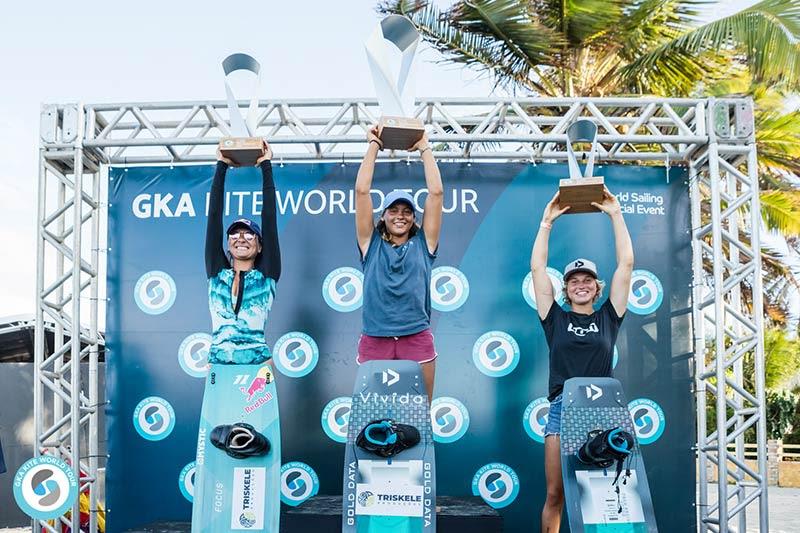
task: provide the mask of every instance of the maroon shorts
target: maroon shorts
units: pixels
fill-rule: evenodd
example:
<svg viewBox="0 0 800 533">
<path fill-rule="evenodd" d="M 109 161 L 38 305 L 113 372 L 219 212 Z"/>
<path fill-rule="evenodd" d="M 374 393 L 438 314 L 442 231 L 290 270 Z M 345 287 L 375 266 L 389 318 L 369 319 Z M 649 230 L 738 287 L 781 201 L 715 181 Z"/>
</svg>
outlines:
<svg viewBox="0 0 800 533">
<path fill-rule="evenodd" d="M 359 340 L 357 362 L 360 364 L 370 360 L 393 360 L 398 359 L 415 361 L 419 363 L 424 363 L 432 361 L 436 358 L 437 354 L 434 347 L 434 339 L 430 329 L 426 329 L 411 335 L 395 337 L 376 337 L 362 334 Z"/>
</svg>

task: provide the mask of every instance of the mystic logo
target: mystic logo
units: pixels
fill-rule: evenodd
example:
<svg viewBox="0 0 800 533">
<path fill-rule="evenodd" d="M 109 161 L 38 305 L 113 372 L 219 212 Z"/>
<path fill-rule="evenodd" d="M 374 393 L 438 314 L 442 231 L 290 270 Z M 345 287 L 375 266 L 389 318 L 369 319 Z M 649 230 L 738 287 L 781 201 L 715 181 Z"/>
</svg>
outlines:
<svg viewBox="0 0 800 533">
<path fill-rule="evenodd" d="M 585 391 L 587 399 L 594 401 L 602 397 L 603 395 L 603 390 L 599 387 L 593 384 L 589 384 L 591 385 L 585 387 Z"/>
<path fill-rule="evenodd" d="M 398 382 L 400 378 L 399 374 L 395 371 L 391 369 L 386 370 L 381 372 L 381 383 L 388 387 L 392 386 Z"/>
<path fill-rule="evenodd" d="M 268 365 L 264 365 L 259 369 L 255 378 L 250 382 L 248 386 L 243 386 L 239 388 L 240 392 L 246 396 L 247 396 L 247 403 L 251 403 L 257 394 L 265 391 L 268 384 L 272 383 L 273 377 Z M 249 375 L 238 375 L 234 381 L 234 384 L 245 382 L 249 379 Z M 272 395 L 268 393 L 269 394 L 271 400 Z"/>
<path fill-rule="evenodd" d="M 301 504 L 318 493 L 319 487 L 319 480 L 315 471 L 307 464 L 300 462 L 290 462 L 285 464 L 281 468 L 281 501 L 286 504 L 292 506 L 297 506 Z"/>
<path fill-rule="evenodd" d="M 547 267 L 546 271 L 553 288 L 553 294 L 558 305 L 562 305 L 564 302 L 562 277 L 559 271 L 551 267 Z M 522 293 L 525 300 L 533 309 L 537 309 L 537 305 L 535 299 L 535 294 L 532 275 L 529 271 L 522 282 Z"/>
<path fill-rule="evenodd" d="M 196 462 L 193 461 L 184 466 L 179 475 L 178 483 L 181 493 L 188 502 L 193 502 L 196 468 Z"/>
<path fill-rule="evenodd" d="M 498 509 L 506 507 L 512 503 L 516 498 L 519 492 L 519 479 L 515 471 L 506 465 L 501 463 L 490 463 L 480 468 L 473 477 L 472 484 L 472 493 L 477 496 L 481 496 L 483 500 L 493 508 Z"/>
<path fill-rule="evenodd" d="M 598 327 L 593 321 L 588 328 L 584 328 L 579 326 L 575 326 L 570 322 L 568 326 L 567 331 L 572 333 L 579 337 L 583 337 L 589 333 L 598 333 L 599 331 Z"/>
<path fill-rule="evenodd" d="M 158 315 L 164 313 L 172 306 L 175 301 L 176 295 L 176 286 L 172 277 L 167 273 L 160 271 L 151 271 L 142 275 L 137 282 L 134 289 L 134 299 L 138 307 L 145 313 L 152 315 Z"/>
<path fill-rule="evenodd" d="M 363 274 L 359 271 L 350 267 L 340 267 L 330 272 L 325 279 L 323 283 L 322 292 L 323 297 L 328 306 L 337 311 L 342 312 L 350 312 L 356 310 L 362 305 L 363 295 Z"/>
<path fill-rule="evenodd" d="M 523 426 L 528 436 L 535 441 L 539 443 L 544 443 L 545 437 L 545 430 L 548 420 L 550 404 L 546 397 L 540 397 L 531 402 L 526 408 L 523 417 Z"/>
<path fill-rule="evenodd" d="M 178 352 L 178 360 L 181 367 L 186 374 L 193 377 L 205 377 L 209 370 L 208 358 L 212 340 L 211 336 L 205 333 L 195 333 L 186 337 L 180 345 Z"/>
<path fill-rule="evenodd" d="M 156 396 L 152 396 L 141 400 L 134 410 L 133 415 L 133 424 L 138 434 L 145 439 L 151 441 L 158 441 L 167 438 L 175 427 L 175 414 L 171 404 L 164 399 Z"/>
<path fill-rule="evenodd" d="M 36 519 L 52 519 L 61 515 L 71 507 L 77 498 L 78 494 L 78 483 L 75 474 L 66 462 L 56 457 L 45 455 L 27 461 L 19 469 L 15 475 L 13 483 L 13 491 L 16 502 L 23 512 Z"/>
<path fill-rule="evenodd" d="M 347 441 L 348 426 L 351 410 L 351 405 L 352 399 L 349 397 L 339 397 L 330 401 L 325 407 L 322 412 L 321 419 L 321 424 L 324 431 L 327 436 L 336 442 L 343 443 Z"/>
<path fill-rule="evenodd" d="M 519 345 L 513 337 L 503 331 L 491 331 L 482 335 L 475 343 L 473 347 L 473 362 L 480 371 L 489 377 L 500 377 L 511 373 L 519 363 L 520 355 Z"/>
<path fill-rule="evenodd" d="M 307 334 L 297 331 L 292 331 L 279 338 L 274 345 L 273 352 L 276 366 L 281 373 L 292 378 L 302 377 L 312 372 L 318 363 L 319 357 L 319 351 L 317 343 Z"/>
<path fill-rule="evenodd" d="M 631 415 L 633 421 L 637 439 L 640 444 L 651 444 L 660 438 L 664 431 L 665 425 L 665 417 L 662 408 L 654 401 L 647 398 L 640 398 L 632 401 L 628 404 L 628 409 Z"/>
<path fill-rule="evenodd" d="M 636 314 L 643 315 L 649 314 L 657 310 L 660 306 L 663 300 L 663 288 L 659 279 L 653 274 L 646 270 L 633 270 L 631 280 L 631 287 L 628 299 L 627 309 Z"/>
<path fill-rule="evenodd" d="M 455 268 L 447 266 L 434 268 L 431 274 L 431 304 L 434 309 L 445 312 L 453 311 L 459 308 L 465 303 L 469 296 L 469 283 L 465 275 L 459 270 Z"/>
<path fill-rule="evenodd" d="M 362 491 L 358 496 L 358 501 L 359 505 L 366 507 L 371 506 L 375 504 L 375 496 L 372 492 L 368 491 Z"/>
<path fill-rule="evenodd" d="M 470 420 L 467 408 L 458 400 L 451 397 L 440 397 L 433 400 L 430 411 L 434 441 L 442 443 L 451 443 L 456 441 L 463 437 L 468 430 Z"/>
</svg>

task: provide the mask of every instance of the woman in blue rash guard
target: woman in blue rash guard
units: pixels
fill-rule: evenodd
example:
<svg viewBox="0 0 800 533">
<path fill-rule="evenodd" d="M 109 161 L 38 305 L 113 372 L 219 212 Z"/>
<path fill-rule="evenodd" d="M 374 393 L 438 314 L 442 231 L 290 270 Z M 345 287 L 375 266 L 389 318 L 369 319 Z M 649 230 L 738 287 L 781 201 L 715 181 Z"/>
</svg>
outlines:
<svg viewBox="0 0 800 533">
<path fill-rule="evenodd" d="M 209 307 L 213 326 L 209 363 L 220 364 L 257 364 L 271 360 L 271 353 L 266 343 L 264 330 L 281 272 L 281 262 L 277 228 L 276 194 L 271 165 L 272 151 L 265 141 L 266 153 L 255 164 L 262 170 L 263 204 L 260 224 L 245 218 L 237 219 L 228 226 L 226 233 L 227 248 L 223 248 L 224 183 L 227 169 L 235 164 L 217 152 L 218 160 L 210 194 L 205 250 L 206 271 L 209 282 Z"/>
</svg>

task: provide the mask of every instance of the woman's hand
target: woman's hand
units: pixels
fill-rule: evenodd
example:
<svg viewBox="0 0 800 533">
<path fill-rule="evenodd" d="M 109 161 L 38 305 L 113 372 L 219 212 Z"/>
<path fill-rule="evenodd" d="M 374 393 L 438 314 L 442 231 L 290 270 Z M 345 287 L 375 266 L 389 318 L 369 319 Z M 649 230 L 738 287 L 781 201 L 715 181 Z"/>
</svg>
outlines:
<svg viewBox="0 0 800 533">
<path fill-rule="evenodd" d="M 421 154 L 424 150 L 429 148 L 429 142 L 427 132 L 423 132 L 423 134 L 419 141 L 418 141 L 408 150 L 412 152 L 418 150 L 419 150 Z"/>
<path fill-rule="evenodd" d="M 372 144 L 374 140 L 374 142 L 377 146 L 379 150 L 383 150 L 383 143 L 378 135 L 378 126 L 374 124 L 367 133 L 368 144 Z"/>
<path fill-rule="evenodd" d="M 559 203 L 560 195 L 560 191 L 557 191 L 553 198 L 551 200 L 545 207 L 542 218 L 542 222 L 550 224 L 563 214 L 570 209 L 570 206 L 565 206 L 562 208 Z"/>
<path fill-rule="evenodd" d="M 223 162 L 232 167 L 238 167 L 239 165 L 234 162 L 234 161 L 224 156 L 223 155 L 219 147 L 218 146 L 216 152 L 217 160 Z"/>
<path fill-rule="evenodd" d="M 256 166 L 260 165 L 264 161 L 272 159 L 273 153 L 271 147 L 265 139 L 263 142 L 265 151 L 264 155 L 257 159 Z"/>
<path fill-rule="evenodd" d="M 607 187 L 604 187 L 603 198 L 602 203 L 592 202 L 591 205 L 592 205 L 610 216 L 621 214 L 621 207 L 615 196 L 609 191 Z"/>
</svg>

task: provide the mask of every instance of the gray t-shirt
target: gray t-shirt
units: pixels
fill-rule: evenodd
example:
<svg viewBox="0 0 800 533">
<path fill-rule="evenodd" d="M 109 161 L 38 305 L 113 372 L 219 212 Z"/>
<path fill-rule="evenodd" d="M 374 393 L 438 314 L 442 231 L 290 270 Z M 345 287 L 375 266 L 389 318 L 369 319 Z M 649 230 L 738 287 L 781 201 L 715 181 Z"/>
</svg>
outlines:
<svg viewBox="0 0 800 533">
<path fill-rule="evenodd" d="M 429 254 L 424 233 L 421 227 L 415 235 L 402 245 L 397 247 L 382 239 L 378 231 L 374 230 L 365 256 L 361 259 L 364 274 L 363 315 L 363 334 L 379 337 L 402 336 L 414 334 L 429 328 L 431 311 L 430 286 L 432 265 L 437 253 Z"/>
</svg>

